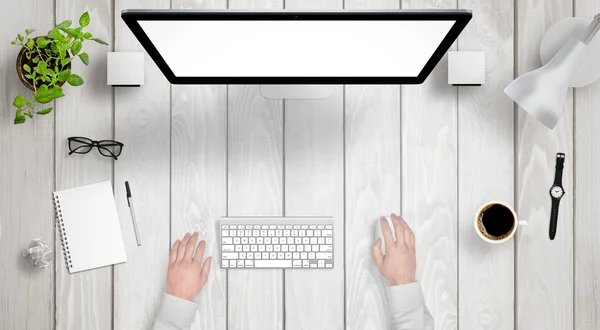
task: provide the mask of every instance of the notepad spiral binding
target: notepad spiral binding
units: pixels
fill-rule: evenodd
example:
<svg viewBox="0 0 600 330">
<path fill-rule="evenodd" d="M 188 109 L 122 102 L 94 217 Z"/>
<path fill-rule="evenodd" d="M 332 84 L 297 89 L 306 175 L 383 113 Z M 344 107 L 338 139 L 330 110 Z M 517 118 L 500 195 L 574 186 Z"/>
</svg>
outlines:
<svg viewBox="0 0 600 330">
<path fill-rule="evenodd" d="M 65 230 L 64 223 L 62 216 L 62 213 L 58 196 L 54 195 L 53 199 L 55 208 L 57 223 L 58 226 L 63 254 L 65 259 L 66 267 L 69 271 L 73 266 L 69 248 L 67 235 Z"/>
</svg>

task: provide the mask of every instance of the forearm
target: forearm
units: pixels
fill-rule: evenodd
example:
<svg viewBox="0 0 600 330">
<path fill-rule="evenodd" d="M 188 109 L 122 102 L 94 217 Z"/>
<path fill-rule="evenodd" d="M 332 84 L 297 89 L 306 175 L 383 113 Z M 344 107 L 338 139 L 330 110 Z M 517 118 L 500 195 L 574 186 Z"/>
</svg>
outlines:
<svg viewBox="0 0 600 330">
<path fill-rule="evenodd" d="M 388 287 L 387 294 L 390 317 L 390 330 L 430 330 L 434 329 L 433 319 L 430 314 L 425 304 L 421 287 L 418 282 L 408 284 Z"/>
<path fill-rule="evenodd" d="M 160 309 L 157 314 L 153 330 L 189 330 L 194 320 L 197 308 L 197 304 L 194 302 L 175 297 L 164 293 Z"/>
</svg>

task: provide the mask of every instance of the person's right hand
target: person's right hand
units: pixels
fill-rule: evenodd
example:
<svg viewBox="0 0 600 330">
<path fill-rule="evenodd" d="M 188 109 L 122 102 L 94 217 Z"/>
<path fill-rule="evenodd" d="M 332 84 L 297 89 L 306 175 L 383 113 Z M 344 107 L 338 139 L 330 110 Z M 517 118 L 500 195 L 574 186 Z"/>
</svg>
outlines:
<svg viewBox="0 0 600 330">
<path fill-rule="evenodd" d="M 197 232 L 192 235 L 186 234 L 182 240 L 177 240 L 173 246 L 170 255 L 167 278 L 167 293 L 173 296 L 192 301 L 202 289 L 207 282 L 211 266 L 212 257 L 208 257 L 204 263 L 202 261 L 206 245 L 206 241 L 201 241 L 196 250 L 196 244 L 199 235 Z M 196 252 L 194 256 L 194 249 Z"/>
<path fill-rule="evenodd" d="M 392 213 L 391 218 L 395 228 L 393 233 L 385 217 L 380 217 L 380 223 L 385 243 L 386 254 L 384 256 L 381 251 L 381 240 L 379 237 L 372 247 L 372 251 L 375 264 L 382 274 L 389 282 L 391 286 L 407 284 L 415 282 L 416 265 L 415 248 L 415 238 L 413 233 L 405 221 L 401 218 Z M 393 237 L 396 238 L 395 243 Z"/>
</svg>

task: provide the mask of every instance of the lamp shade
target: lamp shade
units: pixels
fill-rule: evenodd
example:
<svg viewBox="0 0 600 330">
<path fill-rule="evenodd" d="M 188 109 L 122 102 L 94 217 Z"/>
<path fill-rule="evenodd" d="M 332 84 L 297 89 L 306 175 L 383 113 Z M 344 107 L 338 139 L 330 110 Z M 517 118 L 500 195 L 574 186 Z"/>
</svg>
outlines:
<svg viewBox="0 0 600 330">
<path fill-rule="evenodd" d="M 570 82 L 573 74 L 577 72 L 586 49 L 586 45 L 581 41 L 570 38 L 554 57 L 544 66 L 540 68 L 521 75 L 505 88 L 505 93 L 524 110 L 530 115 L 534 117 L 547 127 L 553 129 L 556 125 L 562 114 Z"/>
</svg>

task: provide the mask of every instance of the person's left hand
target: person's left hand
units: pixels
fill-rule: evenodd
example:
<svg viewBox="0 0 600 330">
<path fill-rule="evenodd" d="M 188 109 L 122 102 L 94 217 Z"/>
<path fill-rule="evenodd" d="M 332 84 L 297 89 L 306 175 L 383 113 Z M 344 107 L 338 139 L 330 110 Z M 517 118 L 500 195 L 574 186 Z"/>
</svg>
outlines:
<svg viewBox="0 0 600 330">
<path fill-rule="evenodd" d="M 173 246 L 170 255 L 167 278 L 167 293 L 173 296 L 192 301 L 202 289 L 207 282 L 211 266 L 212 257 L 208 257 L 202 264 L 202 260 L 206 246 L 206 241 L 201 241 L 196 249 L 196 244 L 199 234 L 197 232 L 192 235 L 186 234 L 182 240 L 177 240 Z M 196 250 L 195 256 L 193 251 Z"/>
</svg>

